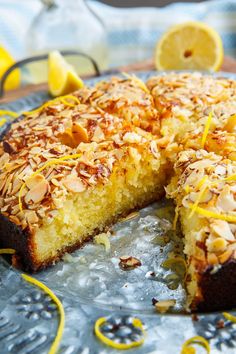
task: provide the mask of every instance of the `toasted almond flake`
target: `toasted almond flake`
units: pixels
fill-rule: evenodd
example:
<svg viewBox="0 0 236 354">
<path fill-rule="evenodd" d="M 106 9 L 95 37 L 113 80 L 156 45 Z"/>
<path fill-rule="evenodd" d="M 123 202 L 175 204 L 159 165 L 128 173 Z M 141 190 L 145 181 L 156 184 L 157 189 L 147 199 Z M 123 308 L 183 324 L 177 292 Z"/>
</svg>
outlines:
<svg viewBox="0 0 236 354">
<path fill-rule="evenodd" d="M 232 256 L 233 252 L 233 251 L 229 249 L 230 250 L 226 250 L 225 252 L 218 256 L 219 260 L 221 264 L 226 263 L 224 262 L 228 261 L 228 259 Z"/>
<path fill-rule="evenodd" d="M 225 251 L 225 250 L 227 246 L 227 241 L 224 239 L 219 237 L 212 240 L 207 240 L 206 242 L 208 251 L 213 253 L 217 253 Z"/>
<path fill-rule="evenodd" d="M 226 221 L 222 220 L 213 220 L 213 221 L 210 225 L 211 229 L 219 236 L 228 241 L 235 241 L 235 238 L 232 232 L 231 231 L 229 224 Z"/>
<path fill-rule="evenodd" d="M 25 182 L 26 186 L 30 189 L 31 189 L 37 186 L 37 184 L 45 181 L 45 177 L 41 174 L 38 174 L 28 178 Z"/>
<path fill-rule="evenodd" d="M 41 202 L 47 194 L 49 186 L 48 182 L 44 179 L 42 180 L 31 188 L 27 193 L 25 197 L 25 200 L 26 204 L 29 204 L 30 202 L 37 203 Z"/>
<path fill-rule="evenodd" d="M 69 175 L 63 179 L 62 182 L 65 187 L 70 191 L 75 193 L 79 193 L 84 191 L 86 188 L 86 187 L 82 181 L 78 176 L 74 175 Z"/>
<path fill-rule="evenodd" d="M 158 301 L 155 305 L 156 310 L 160 313 L 166 313 L 170 308 L 175 306 L 176 302 L 176 301 L 177 300 L 172 299 L 168 300 Z"/>
<path fill-rule="evenodd" d="M 79 123 L 76 122 L 72 124 L 72 135 L 74 140 L 76 144 L 77 145 L 83 142 L 87 143 L 89 141 L 89 137 L 86 129 L 79 124 Z"/>
<path fill-rule="evenodd" d="M 142 265 L 140 260 L 135 257 L 131 256 L 121 256 L 119 265 L 121 269 L 126 270 L 132 270 Z"/>
<path fill-rule="evenodd" d="M 132 132 L 127 132 L 123 137 L 123 141 L 129 143 L 140 143 L 142 139 L 142 138 L 139 134 Z"/>
</svg>

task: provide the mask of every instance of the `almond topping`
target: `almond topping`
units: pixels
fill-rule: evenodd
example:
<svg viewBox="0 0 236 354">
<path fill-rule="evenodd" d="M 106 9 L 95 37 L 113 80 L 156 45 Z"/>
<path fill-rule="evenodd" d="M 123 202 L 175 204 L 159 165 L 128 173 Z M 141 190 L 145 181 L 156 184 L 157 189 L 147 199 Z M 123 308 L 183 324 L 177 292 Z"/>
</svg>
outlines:
<svg viewBox="0 0 236 354">
<path fill-rule="evenodd" d="M 72 135 L 76 144 L 77 145 L 82 142 L 87 143 L 89 141 L 89 137 L 86 129 L 83 127 L 78 123 L 73 123 L 72 128 Z"/>
<path fill-rule="evenodd" d="M 37 203 L 38 203 L 43 200 L 48 191 L 49 186 L 47 181 L 45 180 L 47 179 L 42 179 L 40 182 L 35 185 L 33 185 L 31 189 L 28 192 L 25 197 L 25 201 L 28 205 L 30 202 Z"/>
<path fill-rule="evenodd" d="M 63 179 L 63 184 L 69 191 L 77 193 L 83 192 L 86 188 L 82 181 L 78 176 L 74 175 L 69 175 Z"/>
<path fill-rule="evenodd" d="M 229 224 L 226 221 L 222 220 L 217 220 L 215 219 L 210 225 L 212 230 L 218 235 L 222 238 L 229 241 L 235 241 L 235 238 L 232 232 L 231 231 Z"/>
<path fill-rule="evenodd" d="M 121 258 L 120 256 L 120 261 L 119 265 L 122 270 L 132 270 L 137 267 L 141 266 L 141 261 L 138 259 L 134 257 L 130 256 L 122 256 Z"/>
<path fill-rule="evenodd" d="M 227 246 L 227 241 L 224 239 L 219 237 L 212 240 L 213 241 L 208 240 L 207 243 L 207 247 L 209 252 L 214 252 L 212 253 L 218 252 L 216 253 L 221 252 L 225 251 L 225 250 Z"/>
<path fill-rule="evenodd" d="M 156 310 L 160 313 L 166 313 L 171 307 L 175 306 L 176 302 L 176 300 L 172 299 L 168 300 L 165 300 L 156 302 L 155 305 Z"/>
</svg>

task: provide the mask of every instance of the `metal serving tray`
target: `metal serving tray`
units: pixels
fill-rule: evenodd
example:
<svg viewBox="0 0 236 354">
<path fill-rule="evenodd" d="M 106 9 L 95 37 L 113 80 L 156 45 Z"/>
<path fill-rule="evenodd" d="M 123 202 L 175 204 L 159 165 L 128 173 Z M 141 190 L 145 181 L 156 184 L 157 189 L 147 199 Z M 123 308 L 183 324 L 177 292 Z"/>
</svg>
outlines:
<svg viewBox="0 0 236 354">
<path fill-rule="evenodd" d="M 145 326 L 147 334 L 144 345 L 128 350 L 129 353 L 146 354 L 171 354 L 180 353 L 182 344 L 191 337 L 198 335 L 203 336 L 210 341 L 211 353 L 236 353 L 236 325 L 225 319 L 224 328 L 219 328 L 219 322 L 223 317 L 222 313 L 198 314 L 197 319 L 183 312 L 185 293 L 181 283 L 181 277 L 179 272 L 163 268 L 162 264 L 171 250 L 181 254 L 182 246 L 181 241 L 171 230 L 171 217 L 174 207 L 165 199 L 142 210 L 134 218 L 114 225 L 111 238 L 111 249 L 108 253 L 103 246 L 89 243 L 81 249 L 68 256 L 52 267 L 33 276 L 51 288 L 62 301 L 65 309 L 66 324 L 59 352 L 63 354 L 114 354 L 120 352 L 105 345 L 96 338 L 93 330 L 95 321 L 100 317 L 112 315 L 116 319 L 125 316 L 139 317 Z M 0 354 L 14 353 L 19 354 L 26 354 L 30 353 L 41 354 L 47 353 L 56 333 L 58 322 L 58 313 L 50 298 L 37 288 L 25 282 L 20 276 L 21 272 L 11 267 L 4 257 L 0 257 Z M 35 108 L 49 98 L 46 92 L 40 92 L 1 106 L 0 109 L 14 110 L 18 112 Z M 176 304 L 170 313 L 158 314 L 152 304 L 152 297 L 159 300 L 176 299 Z M 118 258 L 125 255 L 136 257 L 141 261 L 142 265 L 131 271 L 121 270 Z M 143 79 L 147 79 L 154 72 L 146 72 L 138 75 Z M 108 76 L 86 81 L 88 85 Z M 233 74 L 220 73 L 220 75 L 235 78 Z"/>
</svg>

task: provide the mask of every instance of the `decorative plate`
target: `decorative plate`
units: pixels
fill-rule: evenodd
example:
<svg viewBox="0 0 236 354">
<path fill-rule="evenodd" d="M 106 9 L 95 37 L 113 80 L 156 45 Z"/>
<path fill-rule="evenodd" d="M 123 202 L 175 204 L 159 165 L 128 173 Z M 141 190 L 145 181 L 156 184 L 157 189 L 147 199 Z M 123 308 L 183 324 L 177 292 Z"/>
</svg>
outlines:
<svg viewBox="0 0 236 354">
<path fill-rule="evenodd" d="M 212 353 L 236 353 L 236 325 L 226 320 L 222 321 L 223 317 L 222 313 L 200 314 L 193 316 L 184 314 L 183 307 L 185 300 L 185 292 L 181 283 L 181 275 L 171 270 L 164 269 L 161 265 L 169 252 L 175 248 L 182 252 L 178 237 L 171 230 L 171 217 L 173 206 L 165 199 L 142 210 L 133 218 L 115 225 L 110 239 L 111 245 L 110 251 L 106 252 L 103 246 L 90 243 L 71 255 L 65 255 L 64 260 L 52 267 L 33 276 L 51 288 L 63 303 L 66 316 L 66 324 L 59 352 L 63 354 L 107 354 L 118 353 L 118 351 L 101 343 L 94 334 L 94 324 L 99 317 L 111 316 L 109 321 L 123 324 L 123 330 L 114 334 L 128 342 L 129 336 L 136 335 L 130 327 L 130 316 L 138 317 L 144 325 L 147 335 L 143 345 L 129 350 L 129 353 L 146 354 L 171 354 L 180 353 L 182 345 L 189 337 L 202 336 L 209 340 Z M 4 258 L 0 256 L 0 354 L 14 353 L 21 354 L 42 354 L 47 353 L 56 333 L 58 322 L 58 313 L 50 298 L 42 292 L 22 279 L 19 271 L 11 267 Z M 42 104 L 48 97 L 46 92 L 33 94 L 9 104 L 3 105 L 0 108 L 19 112 L 32 109 Z M 170 313 L 158 314 L 152 302 L 153 297 L 159 300 L 176 299 L 176 304 Z M 139 267 L 125 272 L 120 265 L 120 257 L 126 255 L 135 257 L 142 262 Z M 145 80 L 155 72 L 146 72 L 138 75 Z M 89 85 L 107 76 L 86 81 Z M 220 75 L 235 78 L 234 74 L 218 73 Z M 103 330 L 109 332 L 109 325 Z"/>
</svg>

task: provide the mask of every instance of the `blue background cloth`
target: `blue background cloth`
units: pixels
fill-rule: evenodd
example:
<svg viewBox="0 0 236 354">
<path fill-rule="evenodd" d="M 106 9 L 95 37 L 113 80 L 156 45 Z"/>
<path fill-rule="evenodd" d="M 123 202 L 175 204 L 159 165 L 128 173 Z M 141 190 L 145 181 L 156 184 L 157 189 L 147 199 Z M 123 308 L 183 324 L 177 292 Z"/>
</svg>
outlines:
<svg viewBox="0 0 236 354">
<path fill-rule="evenodd" d="M 110 66 L 121 65 L 149 58 L 153 55 L 154 46 L 159 37 L 167 28 L 173 24 L 179 23 L 190 20 L 204 21 L 210 25 L 218 31 L 222 37 L 226 54 L 236 57 L 236 0 L 212 0 L 200 3 L 175 3 L 162 8 L 116 8 L 94 1 L 90 0 L 89 3 L 96 13 L 101 17 L 105 24 L 107 29 L 110 55 Z M 27 55 L 25 45 L 25 38 L 30 24 L 33 19 L 39 12 L 42 6 L 40 1 L 32 0 L 0 0 L 0 45 L 4 45 L 18 59 Z"/>
</svg>

